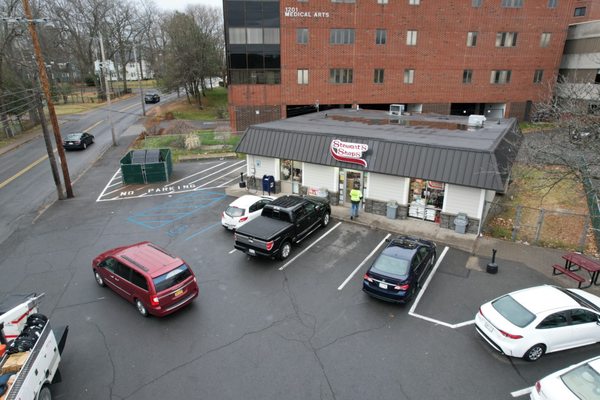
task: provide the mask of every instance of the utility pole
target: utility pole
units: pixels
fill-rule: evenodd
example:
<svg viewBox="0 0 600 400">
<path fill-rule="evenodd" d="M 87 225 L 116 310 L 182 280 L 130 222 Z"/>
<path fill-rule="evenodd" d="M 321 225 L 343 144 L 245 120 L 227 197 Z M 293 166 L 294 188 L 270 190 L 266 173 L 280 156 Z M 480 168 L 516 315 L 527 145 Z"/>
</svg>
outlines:
<svg viewBox="0 0 600 400">
<path fill-rule="evenodd" d="M 144 117 L 146 114 L 145 107 L 145 103 L 143 90 L 141 82 L 141 65 L 138 65 L 136 51 L 135 47 L 133 47 L 134 61 L 136 65 L 136 69 L 139 68 L 137 75 L 140 92 L 141 100 L 143 115 Z M 140 62 L 141 64 L 141 59 Z"/>
<path fill-rule="evenodd" d="M 61 163 L 62 172 L 67 195 L 67 198 L 73 198 L 74 196 L 64 149 L 62 145 L 62 139 L 58 122 L 51 96 L 45 64 L 42 54 L 37 33 L 35 26 L 35 21 L 33 20 L 28 0 L 23 0 L 24 11 L 28 21 L 28 26 L 32 39 L 36 60 L 38 67 L 40 80 L 46 99 L 57 149 Z"/>
<path fill-rule="evenodd" d="M 42 99 L 41 94 L 37 89 L 35 94 L 38 106 L 37 107 L 43 134 L 44 139 L 54 181 L 56 187 L 59 200 L 64 200 L 64 195 L 56 162 L 54 155 L 53 148 L 44 113 Z"/>
<path fill-rule="evenodd" d="M 101 51 L 102 61 L 102 67 L 107 69 L 104 74 L 105 84 L 105 89 L 107 100 L 109 125 L 110 123 L 113 146 L 117 146 L 118 144 L 114 129 L 111 113 L 111 107 L 112 109 L 111 103 L 110 90 L 108 78 L 108 74 L 110 71 L 106 62 L 102 36 L 99 32 L 99 38 Z"/>
</svg>

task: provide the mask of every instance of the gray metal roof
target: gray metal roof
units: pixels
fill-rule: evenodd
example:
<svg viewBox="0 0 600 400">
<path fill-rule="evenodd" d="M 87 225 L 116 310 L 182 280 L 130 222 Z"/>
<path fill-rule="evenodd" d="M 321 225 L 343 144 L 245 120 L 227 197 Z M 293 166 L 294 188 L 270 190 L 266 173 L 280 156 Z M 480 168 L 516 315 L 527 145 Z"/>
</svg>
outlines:
<svg viewBox="0 0 600 400">
<path fill-rule="evenodd" d="M 515 119 L 487 121 L 482 128 L 467 127 L 467 117 L 432 115 L 402 116 L 392 116 L 383 111 L 340 109 L 325 111 L 251 126 L 247 129 L 235 151 L 242 153 L 278 158 L 400 176 L 425 179 L 504 192 L 511 168 L 522 140 L 522 135 Z M 337 161 L 330 155 L 330 145 L 333 138 L 347 142 L 368 144 L 369 150 L 363 155 L 368 167 Z"/>
</svg>

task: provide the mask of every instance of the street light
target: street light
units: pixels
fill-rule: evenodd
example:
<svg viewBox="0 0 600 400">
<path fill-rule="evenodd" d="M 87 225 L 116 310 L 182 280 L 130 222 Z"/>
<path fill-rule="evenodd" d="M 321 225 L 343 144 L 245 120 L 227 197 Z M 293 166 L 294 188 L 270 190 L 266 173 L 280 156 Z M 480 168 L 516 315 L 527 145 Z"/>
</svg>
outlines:
<svg viewBox="0 0 600 400">
<path fill-rule="evenodd" d="M 36 23 L 47 23 L 48 19 L 33 19 L 28 0 L 23 0 L 24 11 L 32 39 L 36 61 L 38 66 L 40 81 L 45 95 L 58 153 L 61 161 L 61 166 L 67 197 L 73 199 L 74 195 L 68 169 L 67 160 L 62 143 L 62 139 L 58 122 L 48 82 L 48 78 L 44 60 L 42 54 L 36 29 L 35 27 Z M 25 19 L 15 18 L 15 23 Z"/>
</svg>

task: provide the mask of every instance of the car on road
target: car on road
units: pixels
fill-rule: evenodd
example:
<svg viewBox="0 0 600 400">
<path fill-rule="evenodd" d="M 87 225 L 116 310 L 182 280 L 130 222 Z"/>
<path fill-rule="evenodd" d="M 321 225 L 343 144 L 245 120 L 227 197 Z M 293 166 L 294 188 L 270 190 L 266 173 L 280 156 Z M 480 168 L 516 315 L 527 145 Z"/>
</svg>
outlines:
<svg viewBox="0 0 600 400">
<path fill-rule="evenodd" d="M 436 258 L 436 244 L 431 241 L 409 236 L 400 236 L 389 241 L 387 245 L 375 259 L 363 277 L 363 291 L 373 297 L 390 302 L 406 303 L 411 301 L 433 268 Z"/>
<path fill-rule="evenodd" d="M 537 361 L 543 354 L 592 344 L 600 341 L 600 298 L 581 289 L 569 289 L 546 285 L 542 285 L 513 292 L 499 297 L 482 305 L 475 317 L 475 326 L 478 334 L 494 348 L 507 356 L 520 357 L 528 361 Z"/>
<path fill-rule="evenodd" d="M 222 226 L 230 230 L 235 230 L 258 217 L 261 213 L 264 206 L 274 200 L 274 197 L 268 196 L 243 195 L 231 203 L 223 213 L 222 211 L 221 220 Z"/>
<path fill-rule="evenodd" d="M 146 92 L 144 96 L 144 100 L 146 104 L 152 103 L 156 103 L 160 102 L 160 95 L 156 92 Z"/>
<path fill-rule="evenodd" d="M 133 304 L 142 316 L 154 315 L 159 317 L 173 313 L 193 301 L 198 295 L 199 291 L 196 278 L 193 272 L 184 260 L 170 254 L 165 250 L 149 242 L 142 242 L 136 244 L 117 248 L 106 251 L 95 258 L 92 263 L 92 267 L 95 279 L 98 285 L 107 286 Z"/>
<path fill-rule="evenodd" d="M 86 132 L 78 132 L 72 133 L 67 134 L 63 141 L 63 148 L 68 150 L 75 149 L 86 149 L 90 145 L 94 143 L 94 136 Z"/>
<path fill-rule="evenodd" d="M 600 399 L 600 355 L 599 356 L 586 360 L 555 372 L 543 378 L 536 383 L 530 394 L 530 400 L 585 400 Z"/>
</svg>

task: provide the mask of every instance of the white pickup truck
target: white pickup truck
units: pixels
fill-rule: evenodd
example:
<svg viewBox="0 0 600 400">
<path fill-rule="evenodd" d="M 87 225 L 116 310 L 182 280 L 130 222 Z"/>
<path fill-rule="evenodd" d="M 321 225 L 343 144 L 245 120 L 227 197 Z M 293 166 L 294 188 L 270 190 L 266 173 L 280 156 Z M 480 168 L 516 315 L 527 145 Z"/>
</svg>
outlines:
<svg viewBox="0 0 600 400">
<path fill-rule="evenodd" d="M 68 331 L 68 326 L 57 330 L 53 330 L 47 317 L 38 313 L 39 300 L 44 294 L 38 296 L 34 294 L 13 296 L 0 304 L 0 400 L 50 400 L 52 396 L 49 385 L 61 379 L 58 368 Z"/>
</svg>

